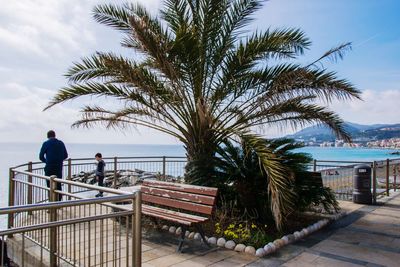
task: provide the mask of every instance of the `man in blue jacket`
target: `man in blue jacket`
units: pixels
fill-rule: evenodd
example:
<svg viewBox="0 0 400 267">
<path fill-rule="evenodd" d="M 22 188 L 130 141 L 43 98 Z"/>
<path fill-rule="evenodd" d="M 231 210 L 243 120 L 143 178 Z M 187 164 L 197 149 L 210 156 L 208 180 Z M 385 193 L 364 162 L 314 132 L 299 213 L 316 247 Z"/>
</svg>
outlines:
<svg viewBox="0 0 400 267">
<path fill-rule="evenodd" d="M 46 164 L 44 169 L 46 177 L 47 176 L 55 175 L 58 178 L 62 179 L 63 162 L 68 156 L 66 148 L 64 144 L 61 140 L 56 139 L 56 135 L 54 131 L 50 130 L 47 134 L 48 140 L 44 142 L 41 148 L 39 156 L 40 160 Z M 61 183 L 57 183 L 57 190 L 61 191 L 62 189 Z M 60 202 L 62 199 L 62 195 L 61 194 L 57 195 Z M 47 186 L 50 187 L 50 183 L 51 182 L 47 181 Z"/>
</svg>

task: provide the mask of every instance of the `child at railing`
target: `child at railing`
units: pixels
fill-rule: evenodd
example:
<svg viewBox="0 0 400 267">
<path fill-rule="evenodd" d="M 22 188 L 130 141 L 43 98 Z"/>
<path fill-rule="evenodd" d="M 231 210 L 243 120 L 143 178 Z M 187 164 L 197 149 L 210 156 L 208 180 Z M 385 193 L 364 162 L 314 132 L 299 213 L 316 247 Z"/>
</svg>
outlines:
<svg viewBox="0 0 400 267">
<path fill-rule="evenodd" d="M 95 158 L 97 162 L 96 173 L 95 171 L 96 178 L 98 182 L 98 186 L 104 186 L 103 181 L 104 183 L 105 169 L 105 163 L 102 158 L 102 154 L 101 153 L 97 153 L 95 156 Z M 101 197 L 103 196 L 103 192 L 102 191 L 98 191 L 100 192 L 95 196 L 97 197 Z"/>
</svg>

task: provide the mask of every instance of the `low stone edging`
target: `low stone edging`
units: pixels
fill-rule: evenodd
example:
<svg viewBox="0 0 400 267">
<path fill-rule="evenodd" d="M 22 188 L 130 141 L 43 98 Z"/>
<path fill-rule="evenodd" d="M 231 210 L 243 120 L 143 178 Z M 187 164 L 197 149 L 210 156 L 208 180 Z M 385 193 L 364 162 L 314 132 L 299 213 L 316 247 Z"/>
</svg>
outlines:
<svg viewBox="0 0 400 267">
<path fill-rule="evenodd" d="M 293 243 L 319 230 L 324 227 L 331 222 L 339 219 L 343 217 L 348 213 L 345 212 L 336 214 L 329 219 L 323 219 L 299 231 L 296 231 L 292 234 L 285 235 L 280 238 L 268 243 L 262 248 L 257 249 L 252 246 L 247 246 L 244 244 L 237 244 L 232 240 L 227 240 L 221 236 L 220 238 L 214 237 L 206 237 L 209 244 L 214 245 L 239 252 L 244 252 L 258 257 L 262 257 L 275 252 L 281 248 L 291 243 Z M 172 234 L 181 235 L 182 231 L 181 227 L 177 227 L 173 226 L 163 225 L 161 229 L 168 231 Z M 202 241 L 200 234 L 195 232 L 186 231 L 185 236 L 186 238 L 191 239 Z"/>
</svg>

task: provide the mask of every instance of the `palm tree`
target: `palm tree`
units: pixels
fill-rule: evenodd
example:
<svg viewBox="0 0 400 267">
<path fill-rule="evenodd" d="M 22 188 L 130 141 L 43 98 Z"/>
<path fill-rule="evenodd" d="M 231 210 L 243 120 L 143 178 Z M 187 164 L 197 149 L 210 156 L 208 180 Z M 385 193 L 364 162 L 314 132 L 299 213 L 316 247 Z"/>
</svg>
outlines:
<svg viewBox="0 0 400 267">
<path fill-rule="evenodd" d="M 333 112 L 317 104 L 321 100 L 327 101 L 359 98 L 359 92 L 349 82 L 326 70 L 319 63 L 326 58 L 341 57 L 351 44 L 345 44 L 331 50 L 310 64 L 292 63 L 310 47 L 311 42 L 300 29 L 268 29 L 251 33 L 246 33 L 246 28 L 252 20 L 252 15 L 263 6 L 261 0 L 166 0 L 159 16 L 154 16 L 139 4 L 127 4 L 120 6 L 109 4 L 95 6 L 93 13 L 96 21 L 120 31 L 123 35 L 122 46 L 138 53 L 131 58 L 113 53 L 97 52 L 73 65 L 66 74 L 69 85 L 58 92 L 46 108 L 83 96 L 104 96 L 119 100 L 120 108 L 115 110 L 97 105 L 87 105 L 82 108 L 82 118 L 74 126 L 91 126 L 99 122 L 108 127 L 123 127 L 129 125 L 140 125 L 166 133 L 180 140 L 185 146 L 189 163 L 187 169 L 187 182 L 196 183 L 193 173 L 213 179 L 214 161 L 215 152 L 223 140 L 239 138 L 246 140 L 257 149 L 261 164 L 271 178 L 268 187 L 272 197 L 272 208 L 277 223 L 282 222 L 282 216 L 291 208 L 292 193 L 284 190 L 290 175 L 286 169 L 253 131 L 255 127 L 268 127 L 272 125 L 289 125 L 294 127 L 310 123 L 327 124 L 339 137 L 350 139 L 342 125 L 342 120 Z"/>
</svg>

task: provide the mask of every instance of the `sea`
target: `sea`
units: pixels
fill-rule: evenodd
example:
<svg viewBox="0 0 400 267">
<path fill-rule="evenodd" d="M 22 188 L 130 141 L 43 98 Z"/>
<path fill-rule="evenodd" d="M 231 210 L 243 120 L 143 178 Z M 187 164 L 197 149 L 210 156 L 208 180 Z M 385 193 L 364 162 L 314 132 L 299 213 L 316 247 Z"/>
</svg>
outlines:
<svg viewBox="0 0 400 267">
<path fill-rule="evenodd" d="M 101 152 L 103 157 L 126 156 L 133 156 L 137 157 L 146 156 L 185 156 L 185 151 L 183 145 L 163 145 L 141 144 L 66 144 L 70 158 L 93 158 L 97 152 Z M 9 168 L 14 166 L 32 161 L 39 161 L 38 154 L 42 143 L 0 143 L 0 207 L 6 207 L 8 199 L 8 182 Z M 399 155 L 390 155 L 396 150 L 386 149 L 350 148 L 316 147 L 305 147 L 297 150 L 300 152 L 310 153 L 314 159 L 321 160 L 354 161 L 366 161 L 381 160 L 389 158 L 399 158 Z M 5 224 L 4 219 L 0 218 L 0 229 L 4 229 Z"/>
</svg>

